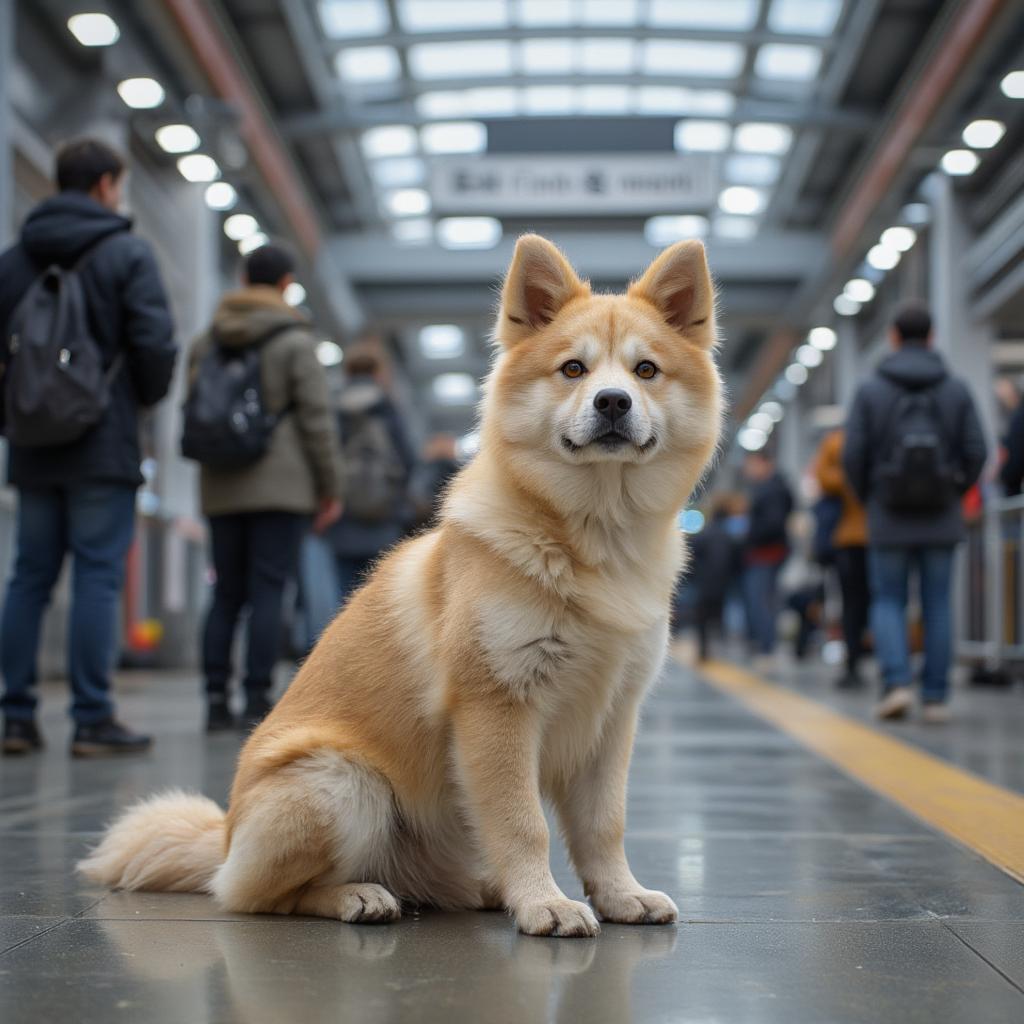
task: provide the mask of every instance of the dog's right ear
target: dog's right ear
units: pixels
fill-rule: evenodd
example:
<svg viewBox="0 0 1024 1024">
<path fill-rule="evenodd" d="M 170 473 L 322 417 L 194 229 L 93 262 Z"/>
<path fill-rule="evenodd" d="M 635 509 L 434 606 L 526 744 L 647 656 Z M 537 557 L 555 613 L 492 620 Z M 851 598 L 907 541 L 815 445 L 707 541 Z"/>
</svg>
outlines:
<svg viewBox="0 0 1024 1024">
<path fill-rule="evenodd" d="M 497 336 L 506 347 L 511 347 L 550 323 L 570 300 L 589 293 L 589 286 L 581 281 L 563 255 L 552 243 L 537 235 L 529 234 L 518 238 L 511 264 L 503 286 Z"/>
</svg>

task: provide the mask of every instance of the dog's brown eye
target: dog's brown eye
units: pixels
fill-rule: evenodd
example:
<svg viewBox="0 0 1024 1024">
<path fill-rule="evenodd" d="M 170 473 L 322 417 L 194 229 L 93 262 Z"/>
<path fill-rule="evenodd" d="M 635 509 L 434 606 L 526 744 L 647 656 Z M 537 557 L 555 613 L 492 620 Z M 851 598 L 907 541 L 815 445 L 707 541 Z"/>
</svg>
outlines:
<svg viewBox="0 0 1024 1024">
<path fill-rule="evenodd" d="M 586 371 L 586 367 L 578 360 L 568 360 L 561 368 L 561 372 L 568 378 L 573 379 L 581 377 Z"/>
<path fill-rule="evenodd" d="M 642 379 L 649 380 L 658 374 L 658 368 L 652 362 L 645 360 L 638 363 L 635 370 L 636 375 Z"/>
</svg>

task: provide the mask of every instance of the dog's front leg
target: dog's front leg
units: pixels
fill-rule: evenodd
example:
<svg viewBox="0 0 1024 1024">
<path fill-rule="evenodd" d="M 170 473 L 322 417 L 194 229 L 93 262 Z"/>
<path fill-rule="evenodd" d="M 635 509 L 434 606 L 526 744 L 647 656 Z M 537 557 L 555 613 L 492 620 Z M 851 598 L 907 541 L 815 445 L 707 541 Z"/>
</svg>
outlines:
<svg viewBox="0 0 1024 1024">
<path fill-rule="evenodd" d="M 674 922 L 679 914 L 674 902 L 664 893 L 643 888 L 632 874 L 625 855 L 624 842 L 627 778 L 635 731 L 639 702 L 630 708 L 625 708 L 608 724 L 593 758 L 582 765 L 571 780 L 553 794 L 562 824 L 571 858 L 593 905 L 604 920 L 621 923 L 662 924 Z"/>
<path fill-rule="evenodd" d="M 541 804 L 538 779 L 540 730 L 536 711 L 523 702 L 490 693 L 487 699 L 461 701 L 454 711 L 454 737 L 458 769 L 478 831 L 487 863 L 505 904 L 513 914 L 520 930 L 529 935 L 594 936 L 600 928 L 588 905 L 568 898 L 555 883 L 549 865 L 549 835 Z"/>
</svg>

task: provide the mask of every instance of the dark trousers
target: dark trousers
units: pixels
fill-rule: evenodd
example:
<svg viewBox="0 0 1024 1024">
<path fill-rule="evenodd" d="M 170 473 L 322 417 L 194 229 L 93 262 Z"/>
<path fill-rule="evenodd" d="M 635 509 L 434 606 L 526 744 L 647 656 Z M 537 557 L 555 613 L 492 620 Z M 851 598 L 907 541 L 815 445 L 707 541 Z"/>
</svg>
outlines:
<svg viewBox="0 0 1024 1024">
<path fill-rule="evenodd" d="M 109 679 L 116 659 L 118 609 L 125 561 L 134 530 L 135 488 L 125 484 L 85 484 L 59 488 L 23 489 L 19 493 L 15 565 L 7 590 L 0 630 L 0 664 L 4 680 L 3 712 L 10 719 L 33 719 L 36 707 L 37 662 L 42 618 L 67 553 L 73 554 L 72 594 L 68 634 L 68 669 L 73 697 L 71 713 L 77 724 L 93 724 L 113 716 Z"/>
<path fill-rule="evenodd" d="M 248 608 L 247 654 L 244 687 L 250 695 L 263 695 L 271 689 L 273 669 L 278 659 L 283 628 L 282 605 L 285 585 L 296 570 L 300 543 L 309 519 L 299 514 L 275 511 L 243 513 L 212 516 L 209 520 L 213 563 L 216 577 L 213 601 L 208 613 L 203 634 L 203 668 L 208 695 L 225 695 L 232 673 L 231 654 L 235 633 L 242 611 Z"/>
<path fill-rule="evenodd" d="M 376 555 L 362 556 L 336 555 L 336 562 L 339 596 L 339 607 L 344 605 L 355 591 L 365 582 L 376 559 Z"/>
<path fill-rule="evenodd" d="M 695 609 L 695 621 L 698 643 L 698 655 L 700 661 L 708 661 L 710 654 L 710 640 L 713 632 L 716 636 L 721 636 L 724 605 L 724 599 L 706 599 L 702 598 L 697 601 Z"/>
<path fill-rule="evenodd" d="M 864 653 L 864 636 L 869 624 L 870 596 L 867 562 L 867 549 L 863 546 L 836 548 L 835 562 L 840 585 L 842 604 L 842 626 L 847 655 L 847 666 L 852 671 L 856 669 Z"/>
<path fill-rule="evenodd" d="M 778 611 L 778 582 L 782 564 L 758 564 L 747 564 L 742 581 L 749 643 L 755 654 L 768 655 L 774 652 L 776 641 L 776 622 Z"/>
</svg>

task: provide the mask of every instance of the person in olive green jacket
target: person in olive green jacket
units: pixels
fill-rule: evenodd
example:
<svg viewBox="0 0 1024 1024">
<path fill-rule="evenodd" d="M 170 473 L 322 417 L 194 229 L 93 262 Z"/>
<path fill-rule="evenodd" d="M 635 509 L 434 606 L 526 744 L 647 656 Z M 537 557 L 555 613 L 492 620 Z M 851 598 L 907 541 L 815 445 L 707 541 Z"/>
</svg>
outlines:
<svg viewBox="0 0 1024 1024">
<path fill-rule="evenodd" d="M 232 673 L 231 654 L 236 628 L 243 608 L 249 609 L 248 644 L 244 682 L 246 705 L 241 724 L 250 729 L 269 711 L 272 670 L 277 660 L 282 629 L 283 587 L 296 568 L 300 543 L 310 525 L 320 533 L 341 514 L 341 462 L 336 426 L 330 407 L 326 372 L 316 357 L 316 341 L 306 321 L 284 301 L 283 293 L 294 277 L 292 256 L 278 246 L 266 245 L 247 256 L 244 273 L 245 287 L 222 298 L 210 330 L 195 341 L 190 354 L 190 382 L 213 344 L 237 348 L 261 343 L 261 373 L 264 404 L 268 412 L 279 415 L 267 453 L 255 463 L 240 469 L 222 470 L 202 465 L 200 483 L 202 513 L 208 518 L 216 583 L 202 638 L 202 658 L 208 704 L 207 730 L 216 731 L 235 725 L 228 703 L 228 686 Z"/>
</svg>

